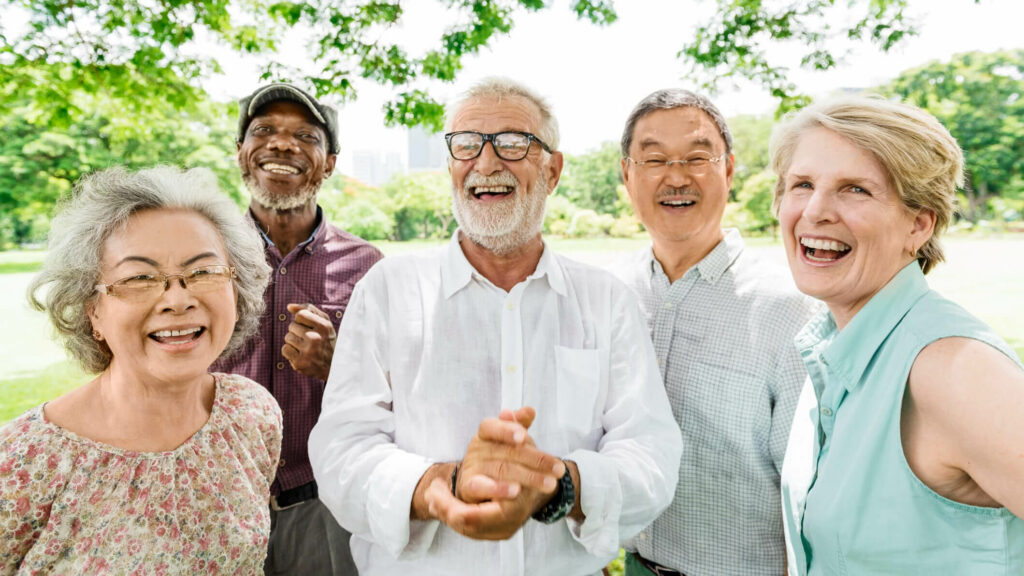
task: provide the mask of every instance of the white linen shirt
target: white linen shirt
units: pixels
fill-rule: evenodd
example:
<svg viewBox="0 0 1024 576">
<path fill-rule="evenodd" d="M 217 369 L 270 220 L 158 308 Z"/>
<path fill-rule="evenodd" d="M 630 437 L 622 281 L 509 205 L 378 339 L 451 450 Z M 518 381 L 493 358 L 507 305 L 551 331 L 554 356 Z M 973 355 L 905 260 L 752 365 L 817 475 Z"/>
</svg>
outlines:
<svg viewBox="0 0 1024 576">
<path fill-rule="evenodd" d="M 647 330 L 632 293 L 608 273 L 551 253 L 546 246 L 534 273 L 506 294 L 475 271 L 465 258 L 456 233 L 448 247 L 387 258 L 376 264 L 356 287 L 340 328 L 321 416 L 309 439 L 310 456 L 321 499 L 352 535 L 351 547 L 360 575 L 459 574 L 542 575 L 594 574 L 616 556 L 620 542 L 635 535 L 670 503 L 677 480 L 681 441 L 661 380 Z M 470 540 L 438 522 L 409 520 L 411 500 L 418 481 L 432 463 L 460 460 L 482 420 L 527 404 L 538 413 L 529 432 L 540 449 L 578 464 L 584 523 L 566 519 L 547 526 L 531 519 L 508 541 Z"/>
</svg>

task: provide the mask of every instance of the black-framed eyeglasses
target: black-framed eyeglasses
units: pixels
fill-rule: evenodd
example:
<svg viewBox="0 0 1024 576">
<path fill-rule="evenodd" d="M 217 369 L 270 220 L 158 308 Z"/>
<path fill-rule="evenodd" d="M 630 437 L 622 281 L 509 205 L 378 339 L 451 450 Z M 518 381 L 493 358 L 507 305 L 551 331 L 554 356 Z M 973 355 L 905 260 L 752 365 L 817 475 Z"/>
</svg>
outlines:
<svg viewBox="0 0 1024 576">
<path fill-rule="evenodd" d="M 716 165 L 727 157 L 727 153 L 717 156 L 712 156 L 705 154 L 696 154 L 685 159 L 671 160 L 657 157 L 639 161 L 627 156 L 626 160 L 631 162 L 646 173 L 653 175 L 659 175 L 663 174 L 675 164 L 693 173 L 698 174 L 706 172 L 712 165 Z"/>
<path fill-rule="evenodd" d="M 481 153 L 485 143 L 490 141 L 494 151 L 499 158 L 508 161 L 520 161 L 528 155 L 532 142 L 537 142 L 546 152 L 553 153 L 548 145 L 531 133 L 516 131 L 506 131 L 490 134 L 473 131 L 458 131 L 445 134 L 445 139 L 452 158 L 459 160 L 471 160 L 477 158 Z"/>
<path fill-rule="evenodd" d="M 118 280 L 110 284 L 96 284 L 94 288 L 98 292 L 127 300 L 136 301 L 148 300 L 169 289 L 171 279 L 177 278 L 181 287 L 195 293 L 207 292 L 222 286 L 232 279 L 237 278 L 236 269 L 225 265 L 211 265 L 191 269 L 179 274 L 166 274 L 160 273 L 135 275 Z"/>
</svg>

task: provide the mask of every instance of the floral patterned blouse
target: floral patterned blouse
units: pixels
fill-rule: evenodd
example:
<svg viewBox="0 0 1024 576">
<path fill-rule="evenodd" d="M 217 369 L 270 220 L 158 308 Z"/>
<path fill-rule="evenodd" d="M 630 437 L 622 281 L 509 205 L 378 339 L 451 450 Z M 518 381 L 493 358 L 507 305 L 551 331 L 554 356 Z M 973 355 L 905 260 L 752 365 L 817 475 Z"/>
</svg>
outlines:
<svg viewBox="0 0 1024 576">
<path fill-rule="evenodd" d="M 42 405 L 27 412 L 0 430 L 0 574 L 134 575 L 261 574 L 270 530 L 268 501 L 281 447 L 281 411 L 272 396 L 259 384 L 238 375 L 215 374 L 215 400 L 208 422 L 182 445 L 172 451 L 153 453 L 127 451 L 79 436 L 44 420 Z"/>
</svg>

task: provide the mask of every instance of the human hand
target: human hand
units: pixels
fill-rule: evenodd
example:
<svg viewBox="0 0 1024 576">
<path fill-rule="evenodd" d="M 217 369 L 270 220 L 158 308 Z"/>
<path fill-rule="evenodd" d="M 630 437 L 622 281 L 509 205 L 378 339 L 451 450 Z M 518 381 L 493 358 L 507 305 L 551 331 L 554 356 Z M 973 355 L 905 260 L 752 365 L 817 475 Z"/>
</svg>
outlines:
<svg viewBox="0 0 1024 576">
<path fill-rule="evenodd" d="M 524 407 L 515 411 L 505 410 L 496 418 L 485 419 L 479 426 L 477 435 L 471 440 L 460 466 L 456 480 L 455 496 L 464 502 L 472 504 L 495 499 L 515 499 L 524 488 L 548 494 L 552 494 L 565 469 L 561 460 L 538 449 L 527 431 L 537 414 L 532 407 Z"/>
<path fill-rule="evenodd" d="M 287 305 L 288 311 L 294 316 L 285 339 L 285 343 L 282 348 L 282 354 L 289 362 L 293 369 L 301 374 L 321 380 L 327 380 L 330 368 L 337 336 L 333 325 L 328 315 L 312 304 L 302 304 L 292 303 Z"/>
</svg>

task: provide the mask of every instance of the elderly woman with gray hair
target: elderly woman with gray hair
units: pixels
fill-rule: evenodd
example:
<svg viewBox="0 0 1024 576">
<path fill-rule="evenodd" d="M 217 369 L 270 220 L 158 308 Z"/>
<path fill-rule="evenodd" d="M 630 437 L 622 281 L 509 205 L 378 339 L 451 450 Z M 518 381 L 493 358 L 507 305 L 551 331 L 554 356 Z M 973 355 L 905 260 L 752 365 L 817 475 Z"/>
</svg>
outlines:
<svg viewBox="0 0 1024 576">
<path fill-rule="evenodd" d="M 163 167 L 131 173 L 115 168 L 84 178 L 52 227 L 49 250 L 43 269 L 29 289 L 31 304 L 47 312 L 69 355 L 97 377 L 77 389 L 29 411 L 0 430 L 0 574 L 24 573 L 101 574 L 204 574 L 261 572 L 270 525 L 267 504 L 280 450 L 282 416 L 273 398 L 261 386 L 240 376 L 208 373 L 212 361 L 238 347 L 256 330 L 269 273 L 257 232 L 218 187 L 211 172 L 200 169 L 183 171 Z"/>
<path fill-rule="evenodd" d="M 778 176 L 776 202 L 790 268 L 799 289 L 828 305 L 795 339 L 809 373 L 794 419 L 781 476 L 790 574 L 949 574 L 994 575 L 1024 574 L 1024 369 L 1014 352 L 982 322 L 929 288 L 924 275 L 944 258 L 938 237 L 951 219 L 957 187 L 963 183 L 963 157 L 955 139 L 935 118 L 919 108 L 881 99 L 864 97 L 823 102 L 806 108 L 776 128 L 772 138 L 772 166 Z"/>
</svg>

